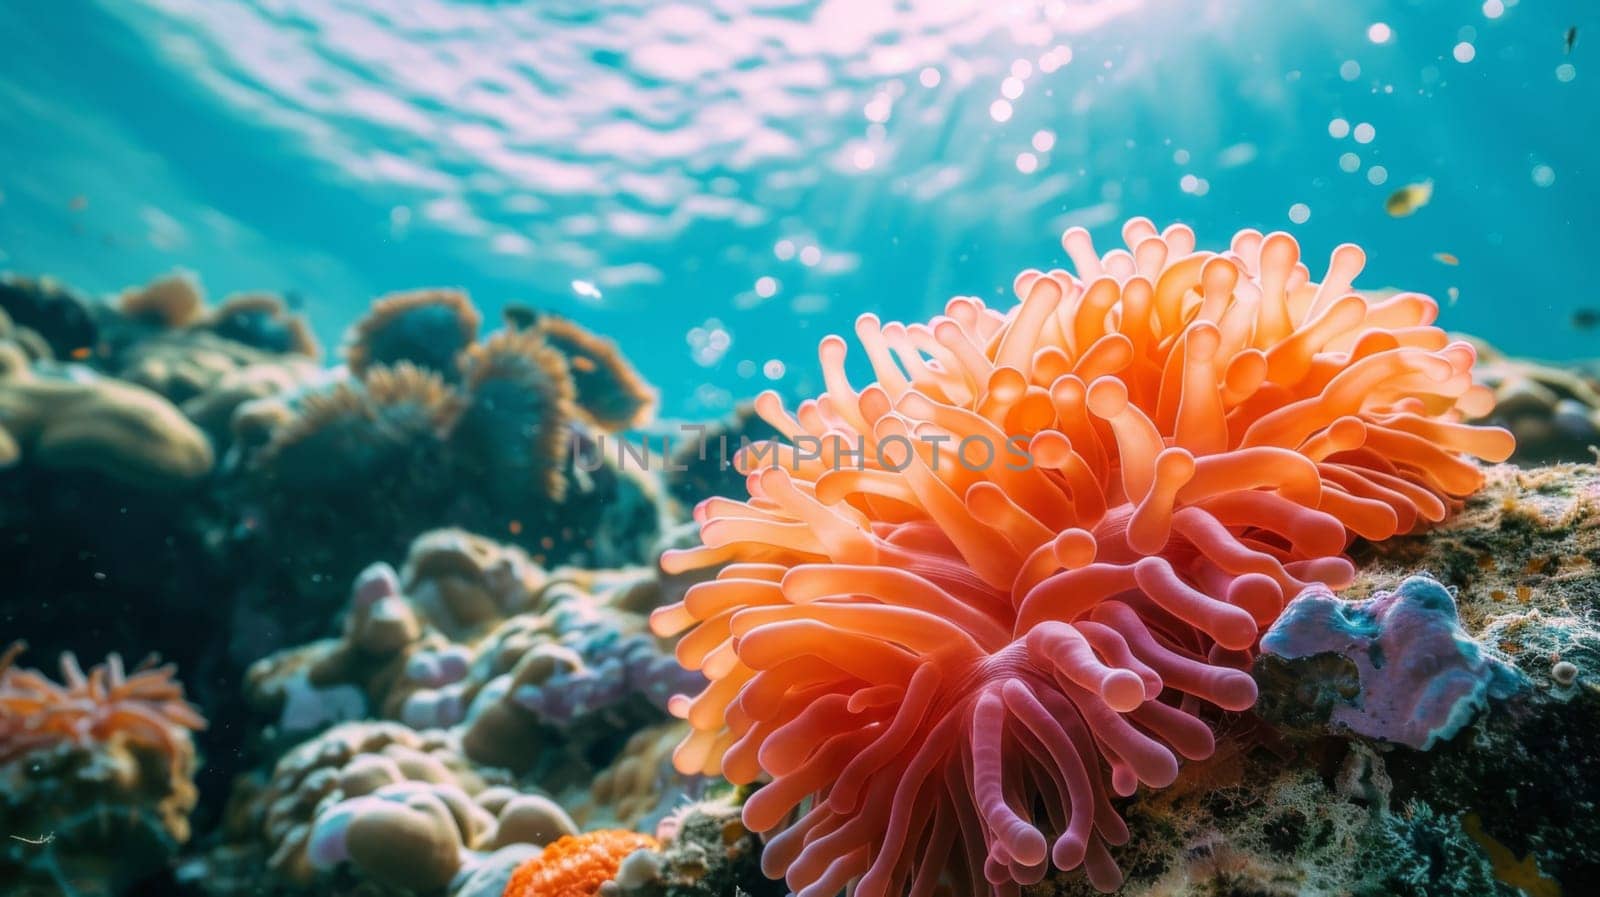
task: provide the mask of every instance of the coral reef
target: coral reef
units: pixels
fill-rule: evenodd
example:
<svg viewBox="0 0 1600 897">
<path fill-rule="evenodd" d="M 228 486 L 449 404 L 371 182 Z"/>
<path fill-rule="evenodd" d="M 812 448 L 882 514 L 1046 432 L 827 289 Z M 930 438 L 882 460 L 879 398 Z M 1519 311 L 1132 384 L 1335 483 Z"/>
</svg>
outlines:
<svg viewBox="0 0 1600 897">
<path fill-rule="evenodd" d="M 1520 464 L 1588 460 L 1594 457 L 1591 447 L 1600 444 L 1600 380 L 1581 366 L 1537 362 L 1507 357 L 1481 341 L 1474 341 L 1480 355 L 1474 376 L 1495 391 L 1495 407 L 1483 420 L 1509 428 L 1517 438 L 1517 450 L 1512 459 Z"/>
<path fill-rule="evenodd" d="M 683 805 L 657 827 L 656 835 L 662 844 L 655 852 L 634 854 L 618 871 L 618 877 L 600 893 L 618 897 L 718 897 L 743 894 L 752 897 L 781 897 L 785 887 L 762 874 L 759 861 L 762 847 L 759 837 L 743 826 L 737 801 L 729 798 L 716 798 Z"/>
<path fill-rule="evenodd" d="M 556 790 L 598 774 L 615 788 L 633 788 L 628 814 L 613 818 L 638 824 L 693 787 L 693 781 L 660 769 L 659 753 L 628 767 L 630 751 L 646 749 L 628 740 L 635 731 L 666 719 L 670 695 L 704 681 L 698 673 L 686 672 L 647 629 L 645 613 L 670 598 L 648 569 L 595 571 L 540 568 L 522 551 L 456 529 L 425 533 L 414 542 L 400 573 L 384 562 L 372 565 L 355 580 L 342 638 L 324 640 L 262 659 L 248 673 L 250 702 L 277 720 L 284 737 L 296 737 L 343 718 L 381 715 L 415 729 L 451 729 L 458 733 L 463 754 L 477 764 L 509 769 Z"/>
<path fill-rule="evenodd" d="M 65 285 L 50 278 L 29 278 L 4 273 L 0 278 L 0 310 L 13 325 L 36 333 L 48 348 L 52 357 L 63 359 L 75 359 L 89 355 L 98 340 L 98 330 L 90 300 Z"/>
<path fill-rule="evenodd" d="M 115 307 L 99 309 L 96 318 L 101 336 L 90 359 L 100 371 L 157 392 L 175 404 L 208 435 L 219 449 L 226 449 L 232 441 L 230 421 L 236 409 L 247 402 L 289 393 L 315 383 L 321 376 L 317 360 L 321 352 L 303 317 L 291 313 L 281 297 L 263 292 L 231 295 L 214 307 L 208 306 L 199 282 L 189 275 L 171 275 L 140 288 L 124 291 Z"/>
<path fill-rule="evenodd" d="M 1192 234 L 1131 222 L 1128 250 L 1097 257 L 1078 231 L 1064 240 L 1078 272 L 1025 272 L 1006 314 L 958 297 L 930 324 L 858 323 L 875 384 L 850 386 L 842 340 L 821 345 L 826 394 L 787 413 L 771 395 L 704 429 L 651 421 L 658 398 L 608 340 L 548 313 L 513 307 L 492 333 L 464 293 L 436 289 L 385 297 L 351 331 L 346 367 L 324 367 L 305 320 L 275 295 L 244 292 L 211 305 L 193 275 L 176 274 L 103 303 L 46 279 L 0 278 L 0 558 L 12 575 L 0 605 L 37 647 L 95 654 L 134 644 L 177 656 L 195 694 L 179 689 L 170 667 L 64 664 L 62 683 L 0 661 L 0 892 L 22 896 L 171 894 L 177 897 L 501 897 L 505 894 L 677 897 L 986 894 L 1079 897 L 1116 885 L 1125 896 L 1575 895 L 1600 874 L 1600 468 L 1480 468 L 1511 449 L 1506 435 L 1461 423 L 1505 424 L 1523 440 L 1514 459 L 1589 458 L 1596 384 L 1581 366 L 1534 366 L 1444 338 L 1424 297 L 1350 291 L 1359 253 L 1342 246 L 1319 286 L 1285 235 L 1241 234 L 1226 254 L 1195 252 Z M 660 481 L 619 461 L 620 430 L 677 450 Z"/>
<path fill-rule="evenodd" d="M 574 817 L 583 825 L 607 824 L 638 830 L 650 830 L 670 814 L 681 809 L 687 802 L 705 795 L 714 780 L 707 777 L 681 775 L 672 765 L 672 752 L 687 734 L 687 727 L 677 720 L 639 730 L 630 737 L 611 765 L 596 773 L 587 794 L 574 804 Z"/>
<path fill-rule="evenodd" d="M 140 669 L 125 676 L 117 660 L 56 686 L 31 671 L 8 669 L 0 702 L 0 772 L 8 786 L 0 814 L 17 837 L 4 844 L 0 889 L 95 894 L 181 886 L 222 894 L 343 890 L 417 893 L 478 886 L 498 895 L 513 867 L 577 827 L 536 780 L 584 795 L 596 775 L 629 795 L 628 816 L 659 816 L 689 789 L 650 745 L 651 777 L 626 748 L 634 732 L 665 720 L 669 694 L 695 684 L 647 628 L 647 612 L 668 599 L 650 568 L 607 570 L 606 565 L 654 561 L 656 540 L 675 514 L 650 475 L 608 462 L 578 467 L 570 446 L 593 443 L 590 420 L 646 420 L 655 396 L 609 342 L 568 324 L 561 351 L 538 330 L 477 335 L 476 311 L 465 298 L 411 302 L 384 324 L 371 316 L 354 374 L 320 368 L 310 328 L 276 295 L 239 293 L 211 306 L 193 275 L 174 274 L 99 304 L 52 282 L 6 277 L 0 303 L 0 516 L 8 558 L 23 575 L 5 605 L 28 608 L 29 633 L 48 644 L 165 643 L 172 612 L 220 636 L 173 645 L 186 664 L 204 666 L 224 694 L 266 650 L 333 631 L 337 606 L 296 600 L 349 582 L 342 565 L 401 551 L 420 533 L 401 573 L 381 564 L 362 576 L 344 609 L 344 634 L 272 657 L 253 672 L 250 704 L 215 703 L 226 722 L 205 736 L 223 748 L 202 773 L 215 816 L 227 777 L 264 759 L 281 777 L 241 776 L 220 846 L 175 868 L 196 802 L 194 746 L 181 700 L 168 707 L 170 671 Z M 445 722 L 425 736 L 396 722 L 376 734 L 350 732 L 366 716 Z M 532 774 L 520 780 L 468 757 L 463 740 Z M 435 524 L 471 523 L 523 543 L 516 548 Z M 439 341 L 431 331 L 440 306 L 460 339 Z M 61 579 L 72 553 L 87 585 Z M 93 626 L 83 626 L 84 601 L 104 602 Z M 564 559 L 588 561 L 590 569 L 540 566 Z M 311 763 L 308 754 L 341 755 L 347 762 Z M 269 857 L 277 869 L 265 885 L 256 880 Z M 276 724 L 261 727 L 254 708 L 265 708 Z"/>
<path fill-rule="evenodd" d="M 1517 881 L 1529 893 L 1549 893 L 1556 882 L 1579 894 L 1579 884 L 1600 873 L 1600 817 L 1592 809 L 1600 804 L 1600 591 L 1594 573 L 1600 557 L 1600 469 L 1588 463 L 1526 470 L 1504 467 L 1491 470 L 1485 489 L 1449 522 L 1426 538 L 1396 539 L 1367 549 L 1352 595 L 1373 594 L 1410 571 L 1427 570 L 1454 589 L 1466 633 L 1504 655 L 1532 684 L 1532 691 L 1502 713 L 1494 705 L 1470 732 L 1425 753 L 1395 752 L 1387 764 L 1398 797 L 1423 799 L 1442 812 L 1474 814 L 1479 821 L 1479 845 L 1500 845 L 1496 871 L 1503 881 Z M 1576 670 L 1558 670 L 1563 662 Z"/>
<path fill-rule="evenodd" d="M 570 359 L 536 331 L 502 330 L 476 341 L 481 315 L 462 292 L 429 290 L 382 298 L 353 330 L 346 351 L 350 374 L 241 404 L 232 414 L 230 438 L 240 451 L 229 471 L 240 519 L 248 522 L 247 547 L 259 556 L 290 559 L 282 588 L 331 607 L 336 597 L 326 589 L 354 574 L 355 559 L 392 555 L 423 529 L 447 523 L 508 537 L 532 551 L 542 563 L 569 561 L 600 567 L 642 562 L 667 521 L 652 474 L 608 461 L 579 469 L 570 449 L 587 439 Z"/>
<path fill-rule="evenodd" d="M 751 500 L 708 499 L 695 510 L 705 546 L 664 555 L 667 570 L 727 565 L 653 619 L 660 634 L 686 633 L 677 656 L 712 680 L 707 690 L 674 706 L 696 729 L 677 752 L 678 768 L 746 783 L 772 776 L 743 806 L 748 827 L 777 833 L 761 862 L 801 895 L 929 893 L 946 877 L 967 893 L 1004 893 L 1080 865 L 1095 888 L 1112 891 L 1124 878 L 1109 850 L 1131 834 L 1108 799 L 1174 783 L 1179 760 L 1210 757 L 1216 741 L 1202 714 L 1249 709 L 1258 693 L 1247 669 L 1259 630 L 1311 581 L 1343 587 L 1355 574 L 1343 551 L 1351 536 L 1379 540 L 1439 521 L 1484 478 L 1464 454 L 1502 461 L 1513 449 L 1510 433 L 1458 423 L 1488 410 L 1492 394 L 1471 382 L 1474 350 L 1433 327 L 1433 300 L 1407 292 L 1373 303 L 1350 290 L 1365 257 L 1354 245 L 1337 248 L 1322 283 L 1312 283 L 1291 236 L 1242 231 L 1225 254 L 1194 251 L 1193 233 L 1134 219 L 1123 230 L 1129 248 L 1098 257 L 1082 229 L 1062 237 L 1079 273 L 1026 271 L 1013 284 L 1021 305 L 1004 314 L 959 297 L 931 325 L 884 325 L 868 314 L 856 326 L 878 382 L 859 392 L 845 378 L 845 341 L 829 336 L 819 350 L 828 393 L 789 416 L 770 393 L 756 407 L 791 443 L 768 448 L 771 464 L 745 453 Z"/>
<path fill-rule="evenodd" d="M 263 840 L 271 851 L 264 864 L 285 885 L 303 888 L 347 873 L 409 892 L 440 891 L 474 859 L 472 851 L 491 852 L 513 842 L 544 844 L 576 829 L 562 810 L 544 799 L 514 791 L 505 773 L 477 767 L 461 756 L 458 746 L 444 732 L 417 732 L 394 723 L 349 723 L 334 728 L 294 748 L 278 762 L 268 783 L 256 793 L 243 792 L 242 807 L 234 809 L 231 837 L 247 847 Z"/>
<path fill-rule="evenodd" d="M 1230 726 L 1212 759 L 1187 764 L 1173 786 L 1136 797 L 1125 810 L 1132 838 L 1116 855 L 1129 874 L 1121 892 L 1132 897 L 1207 894 L 1377 895 L 1390 893 L 1540 895 L 1583 892 L 1580 884 L 1600 871 L 1594 808 L 1600 804 L 1600 686 L 1600 595 L 1592 572 L 1600 557 L 1600 470 L 1590 464 L 1528 470 L 1490 468 L 1484 488 L 1449 519 L 1428 532 L 1356 547 L 1361 570 L 1346 594 L 1354 612 L 1364 598 L 1391 593 L 1417 571 L 1428 571 L 1453 592 L 1460 612 L 1458 638 L 1473 640 L 1484 654 L 1498 653 L 1516 666 L 1528 684 L 1509 700 L 1492 702 L 1459 733 L 1424 751 L 1342 730 L 1329 732 L 1326 678 L 1300 689 L 1283 662 L 1263 656 L 1254 669 L 1264 697 L 1256 709 L 1272 727 L 1243 718 Z M 1033 895 L 1087 895 L 1092 889 L 1082 878 L 1058 873 L 1027 891 Z M 1343 659 L 1353 698 L 1360 683 L 1353 666 Z"/>
</svg>

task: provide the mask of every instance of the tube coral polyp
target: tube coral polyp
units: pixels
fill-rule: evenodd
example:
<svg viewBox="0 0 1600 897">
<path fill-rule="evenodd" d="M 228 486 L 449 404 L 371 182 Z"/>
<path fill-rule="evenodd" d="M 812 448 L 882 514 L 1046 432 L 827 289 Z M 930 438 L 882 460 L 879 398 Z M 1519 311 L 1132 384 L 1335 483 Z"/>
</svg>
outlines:
<svg viewBox="0 0 1600 897">
<path fill-rule="evenodd" d="M 1130 837 L 1110 798 L 1174 781 L 1180 760 L 1210 756 L 1215 739 L 1202 714 L 1249 709 L 1257 694 L 1247 670 L 1260 630 L 1307 584 L 1348 585 L 1354 569 L 1343 553 L 1352 535 L 1378 540 L 1438 521 L 1483 479 L 1467 455 L 1502 461 L 1514 447 L 1509 432 L 1459 423 L 1490 410 L 1492 395 L 1471 381 L 1474 350 L 1432 326 L 1438 306 L 1415 292 L 1371 299 L 1350 289 L 1365 257 L 1355 245 L 1339 246 L 1321 283 L 1313 283 L 1289 234 L 1240 231 L 1227 253 L 1196 252 L 1193 231 L 1132 219 L 1122 231 L 1129 248 L 1099 256 L 1081 228 L 1061 239 L 1078 272 L 1025 270 L 1013 284 L 1020 303 L 1005 314 L 959 297 L 929 324 L 901 325 L 864 314 L 855 328 L 877 381 L 858 391 L 845 377 L 846 342 L 831 335 L 819 347 L 827 392 L 790 415 L 769 392 L 756 408 L 789 442 L 741 452 L 750 500 L 708 499 L 695 510 L 703 545 L 663 557 L 668 572 L 722 565 L 719 573 L 652 617 L 658 634 L 683 633 L 677 657 L 711 681 L 701 694 L 674 704 L 694 729 L 675 755 L 678 769 L 746 783 L 770 776 L 743 809 L 749 828 L 776 833 L 762 859 L 802 897 L 829 897 L 853 881 L 857 897 L 928 895 L 942 882 L 968 894 L 1012 894 L 1056 869 L 1083 867 L 1097 889 L 1115 889 L 1122 876 L 1108 849 Z M 995 449 L 1026 446 L 1026 465 Z"/>
</svg>

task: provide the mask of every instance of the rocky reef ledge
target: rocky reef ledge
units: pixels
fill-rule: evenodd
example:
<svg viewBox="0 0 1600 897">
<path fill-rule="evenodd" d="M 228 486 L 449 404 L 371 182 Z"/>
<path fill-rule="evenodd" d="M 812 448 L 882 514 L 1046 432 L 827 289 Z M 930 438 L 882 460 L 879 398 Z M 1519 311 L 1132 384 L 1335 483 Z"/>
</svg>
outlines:
<svg viewBox="0 0 1600 897">
<path fill-rule="evenodd" d="M 1120 893 L 1145 897 L 1188 895 L 1465 897 L 1472 895 L 1547 897 L 1584 893 L 1582 884 L 1600 875 L 1600 483 L 1600 469 L 1587 463 L 1534 468 L 1494 467 L 1485 488 L 1445 524 L 1428 533 L 1358 548 L 1358 581 L 1339 595 L 1344 649 L 1289 661 L 1264 652 L 1254 671 L 1263 696 L 1254 713 L 1221 722 L 1218 755 L 1188 766 L 1174 787 L 1136 797 L 1126 809 L 1133 838 L 1117 857 L 1130 874 Z M 1424 612 L 1399 610 L 1362 619 L 1361 602 L 1417 588 L 1424 575 L 1453 606 Z M 1408 708 L 1449 730 L 1422 749 L 1399 725 Z M 1032 895 L 1093 894 L 1081 877 L 1061 876 L 1033 888 Z M 1469 665 L 1486 685 L 1448 721 Z M 1363 680 L 1361 666 L 1376 662 L 1376 680 Z M 1374 694 L 1373 681 L 1407 696 Z"/>
</svg>

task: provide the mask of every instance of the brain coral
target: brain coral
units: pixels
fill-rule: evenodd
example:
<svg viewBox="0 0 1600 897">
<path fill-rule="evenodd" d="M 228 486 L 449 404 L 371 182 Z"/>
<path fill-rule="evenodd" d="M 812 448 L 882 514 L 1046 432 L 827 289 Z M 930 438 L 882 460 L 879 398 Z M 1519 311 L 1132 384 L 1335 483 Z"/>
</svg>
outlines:
<svg viewBox="0 0 1600 897">
<path fill-rule="evenodd" d="M 855 327 L 877 382 L 859 391 L 845 377 L 846 342 L 831 335 L 819 347 L 827 392 L 789 415 L 772 393 L 758 399 L 758 412 L 788 439 L 741 452 L 751 499 L 710 498 L 696 509 L 703 545 L 663 556 L 668 572 L 726 565 L 652 618 L 658 634 L 682 633 L 677 656 L 712 680 L 705 692 L 676 702 L 694 730 L 675 755 L 681 772 L 719 773 L 738 784 L 771 777 L 744 805 L 749 828 L 774 832 L 762 862 L 802 897 L 830 896 L 852 881 L 857 897 L 932 893 L 943 881 L 968 894 L 1011 894 L 1055 868 L 1083 868 L 1097 889 L 1115 889 L 1122 876 L 1108 849 L 1130 836 L 1110 797 L 1173 782 L 1180 758 L 1206 758 L 1215 746 L 1205 715 L 1250 708 L 1257 694 L 1247 668 L 1261 628 L 1310 582 L 1344 586 L 1354 572 L 1343 552 L 1353 535 L 1377 540 L 1440 520 L 1483 476 L 1463 454 L 1500 461 L 1514 448 L 1509 433 L 1458 422 L 1489 409 L 1491 394 L 1471 381 L 1474 350 L 1433 327 L 1436 303 L 1412 292 L 1372 301 L 1350 289 L 1365 257 L 1353 244 L 1337 247 L 1321 283 L 1312 282 L 1290 235 L 1240 231 L 1226 253 L 1196 252 L 1193 231 L 1132 219 L 1122 231 L 1129 248 L 1099 256 L 1081 228 L 1061 238 L 1078 273 L 1024 271 L 1013 284 L 1021 303 L 1004 313 L 958 296 L 929 324 L 902 325 L 863 315 Z"/>
</svg>

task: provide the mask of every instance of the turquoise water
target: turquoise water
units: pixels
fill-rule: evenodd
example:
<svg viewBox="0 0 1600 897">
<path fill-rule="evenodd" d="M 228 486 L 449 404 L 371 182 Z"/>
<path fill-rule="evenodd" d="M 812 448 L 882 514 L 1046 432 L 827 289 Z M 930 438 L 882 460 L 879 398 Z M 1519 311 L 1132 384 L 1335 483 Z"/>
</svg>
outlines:
<svg viewBox="0 0 1600 897">
<path fill-rule="evenodd" d="M 1348 239 L 1369 251 L 1364 286 L 1417 288 L 1440 299 L 1446 326 L 1486 336 L 1510 352 L 1559 358 L 1591 354 L 1595 334 L 1572 327 L 1574 310 L 1600 302 L 1589 284 L 1600 184 L 1592 145 L 1600 126 L 1600 22 L 1592 3 L 1063 2 L 713 3 L 151 0 L 15 0 L 0 6 L 0 266 L 110 292 L 178 266 L 198 271 L 213 296 L 242 288 L 293 291 L 328 342 L 379 292 L 428 284 L 464 285 L 488 311 L 514 299 L 561 311 L 614 338 L 663 392 L 668 414 L 710 414 L 769 385 L 798 394 L 815 390 L 814 342 L 869 309 L 896 318 L 927 318 L 953 292 L 998 298 L 1018 268 L 1064 264 L 1058 232 L 1082 223 L 1105 245 L 1129 215 L 1190 222 L 1213 249 L 1240 227 L 1293 230 L 1314 260 Z M 1432 180 L 1432 202 L 1407 218 L 1386 215 L 1384 201 L 1399 186 Z"/>
</svg>

